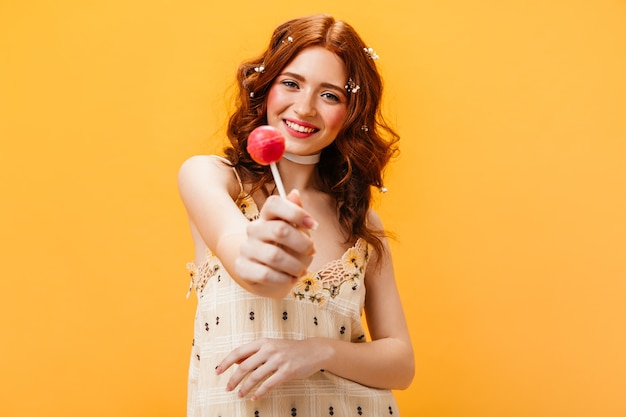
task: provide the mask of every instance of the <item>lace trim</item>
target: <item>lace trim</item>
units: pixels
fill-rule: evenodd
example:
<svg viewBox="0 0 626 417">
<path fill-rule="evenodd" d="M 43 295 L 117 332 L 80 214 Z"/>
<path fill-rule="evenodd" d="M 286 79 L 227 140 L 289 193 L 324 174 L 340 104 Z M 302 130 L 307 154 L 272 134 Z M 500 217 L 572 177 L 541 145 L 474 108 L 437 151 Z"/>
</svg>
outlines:
<svg viewBox="0 0 626 417">
<path fill-rule="evenodd" d="M 358 289 L 363 280 L 371 252 L 371 246 L 363 239 L 358 239 L 354 246 L 350 248 L 342 255 L 341 259 L 337 259 L 330 262 L 317 272 L 310 271 L 298 280 L 293 289 L 292 296 L 297 300 L 315 303 L 321 306 L 341 293 L 346 284 L 354 291 Z M 190 284 L 187 296 L 188 298 L 194 288 L 198 298 L 201 296 L 209 280 L 215 278 L 219 281 L 221 277 L 221 264 L 216 256 L 207 248 L 206 261 L 199 266 L 192 262 L 187 263 L 187 270 L 190 276 Z"/>
<path fill-rule="evenodd" d="M 221 278 L 219 272 L 221 268 L 219 263 L 212 262 L 213 254 L 207 247 L 206 252 L 206 261 L 199 266 L 198 266 L 193 262 L 187 262 L 186 267 L 190 277 L 190 285 L 186 296 L 188 299 L 192 291 L 195 288 L 196 295 L 199 299 L 206 285 L 210 279 L 217 275 L 218 282 Z"/>
<path fill-rule="evenodd" d="M 369 259 L 371 247 L 364 239 L 358 239 L 355 245 L 344 253 L 342 258 L 329 262 L 324 268 L 317 272 L 309 271 L 306 275 L 299 279 L 294 287 L 292 295 L 295 299 L 315 303 L 321 306 L 328 301 L 328 298 L 332 299 L 340 294 L 345 284 L 348 284 L 353 291 L 356 291 L 363 280 Z"/>
</svg>

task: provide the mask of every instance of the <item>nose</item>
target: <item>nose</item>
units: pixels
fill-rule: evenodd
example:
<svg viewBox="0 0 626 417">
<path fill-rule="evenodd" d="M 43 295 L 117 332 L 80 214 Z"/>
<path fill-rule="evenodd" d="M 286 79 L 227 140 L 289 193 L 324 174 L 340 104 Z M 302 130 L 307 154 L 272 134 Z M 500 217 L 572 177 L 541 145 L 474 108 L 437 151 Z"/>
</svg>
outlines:
<svg viewBox="0 0 626 417">
<path fill-rule="evenodd" d="M 311 117 L 317 114 L 315 106 L 315 95 L 311 92 L 305 91 L 301 91 L 298 95 L 296 100 L 294 104 L 294 111 L 300 116 L 304 116 Z"/>
</svg>

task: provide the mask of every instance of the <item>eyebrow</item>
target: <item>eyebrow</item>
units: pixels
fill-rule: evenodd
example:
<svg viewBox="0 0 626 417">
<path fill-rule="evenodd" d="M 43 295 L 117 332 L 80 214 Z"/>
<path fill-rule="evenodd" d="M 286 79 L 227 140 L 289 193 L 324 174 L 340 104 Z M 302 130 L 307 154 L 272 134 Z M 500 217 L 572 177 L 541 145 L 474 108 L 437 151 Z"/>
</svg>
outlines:
<svg viewBox="0 0 626 417">
<path fill-rule="evenodd" d="M 288 76 L 294 78 L 299 81 L 304 82 L 307 80 L 301 75 L 296 73 L 289 72 L 285 72 L 280 74 L 280 76 Z M 335 84 L 323 82 L 321 86 L 325 88 L 329 88 L 337 91 L 343 93 L 345 93 L 344 89 L 339 86 L 335 85 Z"/>
</svg>

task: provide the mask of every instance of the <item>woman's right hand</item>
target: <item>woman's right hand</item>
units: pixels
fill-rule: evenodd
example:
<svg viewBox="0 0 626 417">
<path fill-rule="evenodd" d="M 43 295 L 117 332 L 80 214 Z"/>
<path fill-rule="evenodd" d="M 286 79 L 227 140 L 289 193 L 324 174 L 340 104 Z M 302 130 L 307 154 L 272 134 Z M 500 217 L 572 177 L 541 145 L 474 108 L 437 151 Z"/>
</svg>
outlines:
<svg viewBox="0 0 626 417">
<path fill-rule="evenodd" d="M 247 228 L 247 237 L 243 242 L 240 249 L 240 255 L 236 261 L 236 274 L 250 285 L 250 289 L 257 294 L 279 299 L 285 297 L 292 288 L 297 278 L 305 275 L 315 252 L 313 243 L 309 231 L 317 228 L 317 223 L 302 207 L 299 193 L 294 189 L 289 194 L 286 200 L 276 196 L 270 196 L 263 205 L 258 219 L 250 223 Z"/>
</svg>

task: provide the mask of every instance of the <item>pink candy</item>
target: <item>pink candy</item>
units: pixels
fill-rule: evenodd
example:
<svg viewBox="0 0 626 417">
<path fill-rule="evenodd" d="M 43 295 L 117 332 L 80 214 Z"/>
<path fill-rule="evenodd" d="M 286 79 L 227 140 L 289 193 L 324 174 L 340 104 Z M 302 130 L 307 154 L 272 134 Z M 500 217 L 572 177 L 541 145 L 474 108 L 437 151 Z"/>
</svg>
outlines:
<svg viewBox="0 0 626 417">
<path fill-rule="evenodd" d="M 277 129 L 271 126 L 259 126 L 250 133 L 248 138 L 247 149 L 251 157 L 258 163 L 262 165 L 269 165 L 279 193 L 282 198 L 286 199 L 286 193 L 276 164 L 282 157 L 285 151 L 285 139 Z"/>
<path fill-rule="evenodd" d="M 281 133 L 274 127 L 265 125 L 257 127 L 250 133 L 248 138 L 247 149 L 251 157 L 258 163 L 262 165 L 269 165 L 272 163 L 278 162 L 282 157 L 285 151 L 285 140 Z"/>
</svg>

